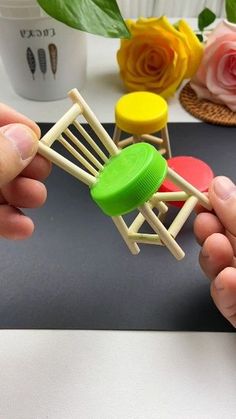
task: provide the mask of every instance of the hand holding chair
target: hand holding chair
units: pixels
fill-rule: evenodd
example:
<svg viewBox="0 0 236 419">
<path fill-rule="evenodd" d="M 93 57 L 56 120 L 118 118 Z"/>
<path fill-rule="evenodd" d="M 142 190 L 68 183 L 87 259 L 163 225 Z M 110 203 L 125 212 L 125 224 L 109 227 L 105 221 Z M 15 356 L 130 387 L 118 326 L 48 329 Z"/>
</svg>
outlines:
<svg viewBox="0 0 236 419">
<path fill-rule="evenodd" d="M 132 253 L 136 255 L 139 251 L 138 243 L 165 245 L 178 260 L 184 258 L 184 252 L 175 240 L 177 234 L 184 224 L 189 215 L 198 201 L 207 209 L 211 209 L 209 199 L 167 166 L 167 162 L 153 146 L 143 142 L 131 145 L 122 150 L 117 147 L 77 90 L 73 89 L 68 93 L 74 104 L 42 138 L 39 143 L 39 153 L 88 186 L 90 190 L 91 197 L 103 211 L 107 215 L 111 217 L 124 240 Z M 168 209 L 164 201 L 180 199 L 186 201 L 168 230 L 161 221 L 161 215 Z M 160 186 L 167 177 L 181 188 L 181 192 L 167 193 L 157 192 Z M 74 163 L 54 150 L 52 146 L 57 139 L 78 163 Z M 90 126 L 100 141 L 99 146 L 77 119 L 81 115 Z M 129 228 L 124 220 L 123 215 L 137 209 L 138 213 Z M 153 234 L 140 233 L 139 230 L 145 220 L 153 228 Z M 155 207 L 159 211 L 157 215 L 154 210 Z M 80 139 L 81 135 L 87 146 Z M 75 129 L 78 135 L 73 134 Z M 82 165 L 83 169 L 77 165 Z"/>
</svg>

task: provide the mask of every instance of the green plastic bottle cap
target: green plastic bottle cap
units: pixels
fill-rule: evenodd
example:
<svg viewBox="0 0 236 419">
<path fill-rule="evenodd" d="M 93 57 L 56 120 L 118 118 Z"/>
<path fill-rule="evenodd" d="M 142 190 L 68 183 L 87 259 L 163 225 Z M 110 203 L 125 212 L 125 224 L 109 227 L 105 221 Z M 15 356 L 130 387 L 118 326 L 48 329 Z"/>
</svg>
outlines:
<svg viewBox="0 0 236 419">
<path fill-rule="evenodd" d="M 147 143 L 141 142 L 132 145 L 123 149 L 118 155 L 111 157 L 100 172 L 97 178 L 97 182 L 92 186 L 90 191 L 92 198 L 106 215 L 112 216 L 123 215 L 133 210 L 141 205 L 149 199 L 161 185 L 165 178 L 167 170 L 167 162 L 157 150 L 151 145 Z"/>
</svg>

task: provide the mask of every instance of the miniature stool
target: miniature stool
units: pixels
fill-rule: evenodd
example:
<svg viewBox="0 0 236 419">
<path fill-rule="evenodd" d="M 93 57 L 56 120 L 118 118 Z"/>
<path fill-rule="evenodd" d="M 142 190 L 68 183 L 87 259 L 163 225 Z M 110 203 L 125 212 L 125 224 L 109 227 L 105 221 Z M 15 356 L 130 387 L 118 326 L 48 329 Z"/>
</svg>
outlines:
<svg viewBox="0 0 236 419">
<path fill-rule="evenodd" d="M 167 126 L 168 112 L 168 106 L 165 100 L 159 95 L 149 92 L 134 92 L 122 96 L 117 102 L 115 108 L 115 119 L 116 123 L 113 138 L 114 142 L 119 148 L 123 148 L 133 143 L 144 141 L 156 146 L 160 153 L 167 158 L 171 158 L 171 150 Z M 128 138 L 121 140 L 122 131 L 132 135 Z M 161 132 L 161 138 L 159 138 L 153 133 Z"/>
<path fill-rule="evenodd" d="M 189 156 L 177 156 L 171 158 L 167 160 L 168 166 L 199 190 L 203 193 L 207 192 L 210 184 L 214 177 L 214 174 L 211 168 L 203 161 L 199 159 Z M 158 190 L 161 192 L 167 192 L 165 193 L 181 191 L 174 183 L 167 179 L 166 178 Z M 185 202 L 181 201 L 169 201 L 170 205 L 178 207 L 182 207 Z"/>
<path fill-rule="evenodd" d="M 190 213 L 189 209 L 195 206 L 198 201 L 207 209 L 211 210 L 211 205 L 207 197 L 168 166 L 167 161 L 157 150 L 153 145 L 143 142 L 136 143 L 122 149 L 118 148 L 77 90 L 73 89 L 68 93 L 73 103 L 69 109 L 49 130 L 39 141 L 38 152 L 42 155 L 89 187 L 91 197 L 106 215 L 110 216 L 128 247 L 133 254 L 138 254 L 140 250 L 137 243 L 142 243 L 166 246 L 176 259 L 180 260 L 185 256 L 184 252 L 175 239 Z M 168 229 L 161 221 L 161 215 L 167 211 L 169 207 L 164 203 L 170 200 L 179 200 L 180 195 L 182 200 L 186 201 Z M 157 191 L 166 178 L 181 188 L 180 192 L 167 193 Z M 135 210 L 137 214 L 129 227 L 122 216 Z M 140 233 L 140 228 L 145 221 L 150 225 L 154 233 Z M 65 156 L 52 148 L 55 141 L 59 141 L 65 150 Z M 83 117 L 96 136 L 96 142 L 92 137 L 89 130 L 79 121 L 78 117 Z M 76 162 L 71 161 L 68 157 L 68 153 Z M 153 210 L 158 209 L 158 214 Z"/>
</svg>

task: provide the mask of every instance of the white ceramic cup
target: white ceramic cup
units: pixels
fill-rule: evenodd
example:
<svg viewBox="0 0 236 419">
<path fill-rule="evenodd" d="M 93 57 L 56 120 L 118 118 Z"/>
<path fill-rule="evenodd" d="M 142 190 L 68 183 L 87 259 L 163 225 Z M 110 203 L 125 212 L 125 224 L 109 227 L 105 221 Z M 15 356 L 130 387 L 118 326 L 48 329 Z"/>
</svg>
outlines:
<svg viewBox="0 0 236 419">
<path fill-rule="evenodd" d="M 68 91 L 74 87 L 81 89 L 84 84 L 86 77 L 86 59 L 87 55 L 86 42 L 86 34 L 82 32 L 68 27 L 52 18 L 45 15 L 40 17 L 6 17 L 1 15 L 5 3 L 10 3 L 17 13 L 17 9 L 24 9 L 27 2 L 32 4 L 36 8 L 33 0 L 15 0 L 11 2 L 6 0 L 0 0 L 0 52 L 4 64 L 12 86 L 17 94 L 29 99 L 44 101 L 60 99 L 66 97 Z"/>
</svg>

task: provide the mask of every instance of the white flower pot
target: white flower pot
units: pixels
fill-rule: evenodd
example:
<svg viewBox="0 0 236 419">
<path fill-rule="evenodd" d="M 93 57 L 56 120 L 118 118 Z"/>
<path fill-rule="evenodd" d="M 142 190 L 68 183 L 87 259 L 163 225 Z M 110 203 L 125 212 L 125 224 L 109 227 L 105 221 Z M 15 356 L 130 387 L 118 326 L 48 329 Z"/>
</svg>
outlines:
<svg viewBox="0 0 236 419">
<path fill-rule="evenodd" d="M 39 7 L 35 6 L 35 0 L 0 0 L 0 53 L 12 86 L 17 94 L 26 98 L 43 101 L 54 100 L 66 97 L 67 91 L 74 87 L 81 89 L 85 81 L 86 75 L 86 58 L 87 54 L 86 45 L 86 34 L 82 32 L 68 27 L 52 18 L 45 15 L 43 11 Z M 23 12 L 31 13 L 39 13 L 37 17 L 28 16 L 23 17 Z"/>
</svg>

